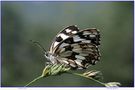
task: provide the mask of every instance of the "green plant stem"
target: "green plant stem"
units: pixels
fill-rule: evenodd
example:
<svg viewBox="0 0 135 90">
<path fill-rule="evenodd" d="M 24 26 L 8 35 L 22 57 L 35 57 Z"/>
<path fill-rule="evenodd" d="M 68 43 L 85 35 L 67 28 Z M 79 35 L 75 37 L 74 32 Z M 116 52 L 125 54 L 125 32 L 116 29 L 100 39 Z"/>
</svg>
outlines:
<svg viewBox="0 0 135 90">
<path fill-rule="evenodd" d="M 104 86 L 105 86 L 105 83 L 99 81 L 93 78 L 85 76 L 82 74 L 69 72 L 69 73 L 79 76 L 87 78 L 92 80 Z"/>
<path fill-rule="evenodd" d="M 44 77 L 42 76 L 40 76 L 36 78 L 24 86 L 25 87 L 26 87 L 38 80 Z"/>
</svg>

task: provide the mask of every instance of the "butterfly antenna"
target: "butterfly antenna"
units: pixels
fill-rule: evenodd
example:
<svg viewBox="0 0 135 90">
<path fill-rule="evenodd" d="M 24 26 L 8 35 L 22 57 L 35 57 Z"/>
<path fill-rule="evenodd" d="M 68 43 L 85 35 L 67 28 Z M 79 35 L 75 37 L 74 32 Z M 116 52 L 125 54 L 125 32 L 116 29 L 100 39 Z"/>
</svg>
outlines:
<svg viewBox="0 0 135 90">
<path fill-rule="evenodd" d="M 30 40 L 30 41 L 36 45 L 43 50 L 43 52 L 47 53 L 46 52 L 46 50 L 44 48 L 39 42 Z"/>
</svg>

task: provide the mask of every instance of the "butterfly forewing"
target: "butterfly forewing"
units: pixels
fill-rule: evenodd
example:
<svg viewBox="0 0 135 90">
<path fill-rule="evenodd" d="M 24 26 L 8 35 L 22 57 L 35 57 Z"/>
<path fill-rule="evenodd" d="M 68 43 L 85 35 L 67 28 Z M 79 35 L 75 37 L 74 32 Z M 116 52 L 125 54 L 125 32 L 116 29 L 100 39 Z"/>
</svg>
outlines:
<svg viewBox="0 0 135 90">
<path fill-rule="evenodd" d="M 99 44 L 100 46 L 99 40 L 100 42 L 100 36 L 99 31 L 96 30 L 98 29 L 94 29 L 94 28 L 92 29 L 88 29 L 80 31 L 77 30 L 77 32 L 68 36 L 69 37 L 65 38 L 59 42 L 60 43 L 56 45 L 54 49 L 53 47 L 52 53 L 53 55 L 54 53 L 57 58 L 58 62 L 67 64 L 68 65 L 74 68 L 86 68 L 90 65 L 94 65 L 98 60 L 99 62 L 100 55 L 98 47 Z M 61 33 L 60 31 L 60 34 L 63 33 L 65 34 L 66 31 L 62 31 Z M 56 38 L 58 38 L 59 35 L 58 34 Z M 61 38 L 63 38 L 62 35 Z M 73 31 L 75 30 L 70 30 Z M 66 28 L 65 30 L 67 30 Z"/>
<path fill-rule="evenodd" d="M 58 33 L 54 39 L 49 51 L 51 53 L 53 53 L 54 49 L 64 40 L 73 35 L 77 33 L 79 30 L 75 25 L 71 25 L 73 26 L 69 26 L 67 27 L 63 30 Z"/>
</svg>

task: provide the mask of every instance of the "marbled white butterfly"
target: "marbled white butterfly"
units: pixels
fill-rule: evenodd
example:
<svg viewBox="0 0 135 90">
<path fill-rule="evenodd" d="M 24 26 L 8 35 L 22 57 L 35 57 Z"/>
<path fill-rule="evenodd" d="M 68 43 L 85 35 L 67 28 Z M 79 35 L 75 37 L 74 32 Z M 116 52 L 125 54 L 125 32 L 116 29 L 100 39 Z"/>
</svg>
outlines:
<svg viewBox="0 0 135 90">
<path fill-rule="evenodd" d="M 74 25 L 66 27 L 64 30 L 63 30 L 58 33 L 54 39 L 51 46 L 49 51 L 47 52 L 45 52 L 45 57 L 49 60 L 51 64 L 64 64 L 74 69 L 84 69 L 91 65 L 95 65 L 97 61 L 99 61 L 101 55 L 100 55 L 99 51 L 99 47 L 100 43 L 99 44 L 100 38 L 100 34 L 98 30 L 94 28 L 87 29 L 83 30 L 80 30 Z"/>
</svg>

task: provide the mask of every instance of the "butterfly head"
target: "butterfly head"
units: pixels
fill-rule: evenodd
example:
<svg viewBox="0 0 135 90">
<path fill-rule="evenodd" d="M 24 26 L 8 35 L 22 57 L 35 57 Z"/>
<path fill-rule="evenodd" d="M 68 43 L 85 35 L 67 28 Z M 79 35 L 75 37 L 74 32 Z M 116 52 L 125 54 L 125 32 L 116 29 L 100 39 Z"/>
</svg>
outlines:
<svg viewBox="0 0 135 90">
<path fill-rule="evenodd" d="M 50 53 L 49 52 L 45 52 L 44 57 L 45 55 L 46 59 L 49 59 L 50 55 Z"/>
</svg>

